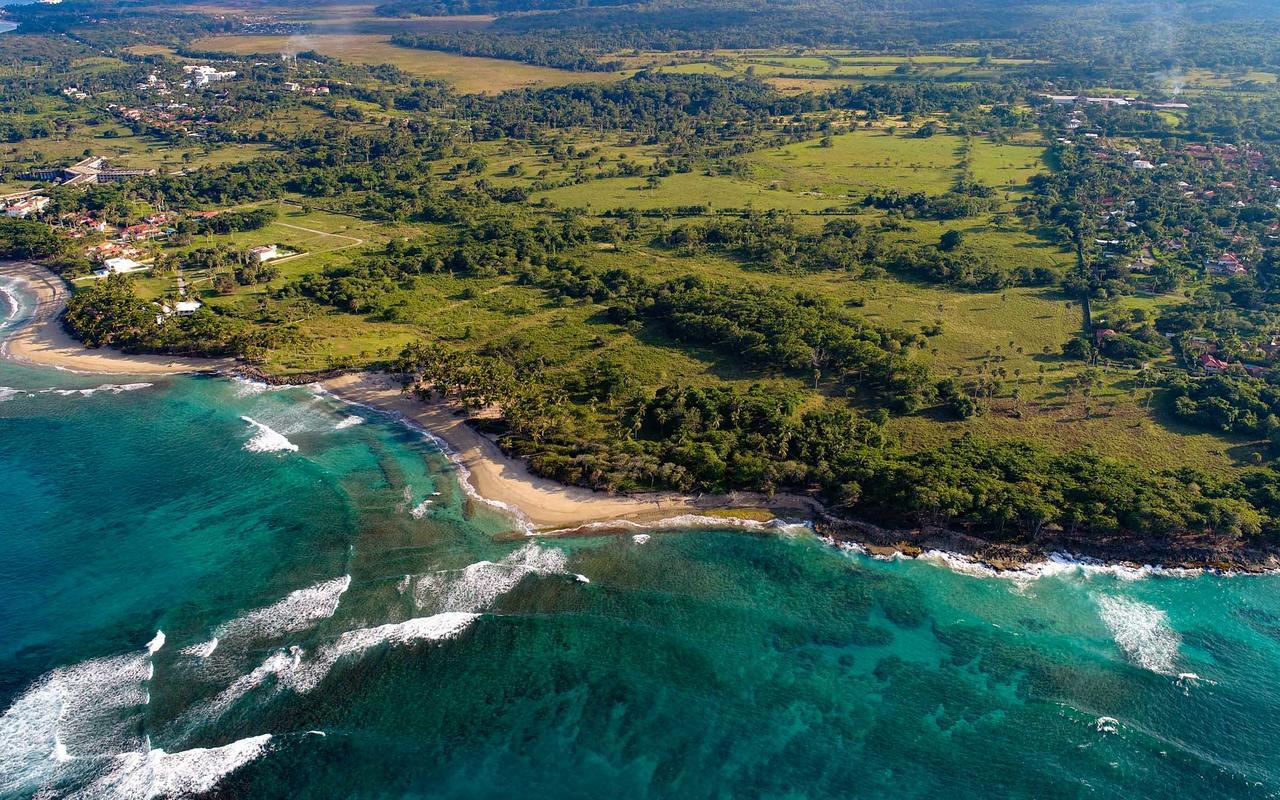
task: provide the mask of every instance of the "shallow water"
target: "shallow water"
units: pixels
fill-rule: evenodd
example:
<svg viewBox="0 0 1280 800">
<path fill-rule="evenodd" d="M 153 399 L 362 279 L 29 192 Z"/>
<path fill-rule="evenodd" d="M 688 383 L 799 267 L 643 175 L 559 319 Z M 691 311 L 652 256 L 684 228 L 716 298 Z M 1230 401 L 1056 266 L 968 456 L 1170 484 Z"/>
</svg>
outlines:
<svg viewBox="0 0 1280 800">
<path fill-rule="evenodd" d="M 1016 579 L 964 574 L 935 561 L 880 561 L 828 546 L 804 531 L 670 531 L 530 542 L 500 512 L 469 500 L 447 460 L 423 437 L 395 422 L 298 388 L 281 390 L 211 378 L 88 378 L 0 363 L 0 437 L 0 708 L 0 797 L 148 797 L 210 792 L 225 797 L 983 797 L 1270 797 L 1280 789 L 1280 577 L 1163 576 L 1060 566 Z"/>
</svg>

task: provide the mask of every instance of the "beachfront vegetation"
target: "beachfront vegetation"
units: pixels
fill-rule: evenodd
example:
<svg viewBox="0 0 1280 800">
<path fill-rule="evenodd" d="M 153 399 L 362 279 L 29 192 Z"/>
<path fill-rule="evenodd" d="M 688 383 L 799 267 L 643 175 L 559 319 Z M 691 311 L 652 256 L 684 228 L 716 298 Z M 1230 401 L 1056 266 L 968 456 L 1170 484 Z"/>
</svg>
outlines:
<svg viewBox="0 0 1280 800">
<path fill-rule="evenodd" d="M 8 142 L 0 183 L 5 191 L 39 188 L 52 199 L 39 219 L 0 223 L 0 248 L 10 257 L 45 258 L 78 282 L 66 325 L 91 346 L 240 356 L 277 375 L 380 366 L 404 375 L 415 391 L 498 412 L 486 425 L 541 475 L 606 490 L 809 492 L 842 513 L 898 526 L 950 526 L 997 539 L 1075 538 L 1266 544 L 1280 534 L 1273 459 L 1280 453 L 1280 214 L 1280 68 L 1259 43 L 1278 22 L 1244 3 L 1216 20 L 1190 14 L 1180 71 L 1117 22 L 1133 8 L 1041 8 L 952 16 L 921 0 L 867 22 L 845 8 L 804 1 L 747 9 L 731 0 L 672 2 L 657 10 L 609 4 L 400 2 L 366 10 L 340 35 L 324 14 L 266 7 L 264 19 L 192 8 L 131 27 L 87 25 L 82 7 L 114 2 L 21 9 L 20 57 L 0 66 L 0 137 Z M 33 169 L 69 165 L 92 153 L 157 173 L 79 189 L 22 177 Z M 151 269 L 99 281 L 91 272 L 125 226 L 149 230 L 126 246 Z M 195 64 L 236 71 L 236 78 L 183 88 Z M 181 288 L 204 305 L 191 316 L 168 314 Z M 422 14 L 499 13 L 450 25 Z M 1234 63 L 1212 45 L 1231 39 Z"/>
</svg>

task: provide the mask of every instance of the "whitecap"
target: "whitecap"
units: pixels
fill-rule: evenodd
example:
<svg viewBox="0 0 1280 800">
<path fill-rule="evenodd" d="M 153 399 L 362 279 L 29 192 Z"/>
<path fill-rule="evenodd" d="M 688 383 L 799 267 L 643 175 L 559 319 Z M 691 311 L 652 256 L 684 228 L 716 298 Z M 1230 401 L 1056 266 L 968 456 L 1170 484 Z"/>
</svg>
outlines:
<svg viewBox="0 0 1280 800">
<path fill-rule="evenodd" d="M 66 397 L 79 395 L 80 396 L 89 397 L 99 393 L 119 394 L 125 392 L 130 392 L 148 388 L 154 385 L 150 383 L 132 383 L 128 384 L 103 384 L 96 387 L 76 389 L 56 389 L 45 390 L 57 395 Z"/>
<path fill-rule="evenodd" d="M 246 451 L 263 453 L 272 452 L 290 451 L 294 452 L 298 451 L 298 447 L 283 435 L 268 426 L 257 421 L 250 417 L 242 415 L 241 419 L 255 428 L 257 432 L 243 447 Z"/>
<path fill-rule="evenodd" d="M 650 534 L 640 533 L 632 536 L 632 541 L 636 544 L 644 544 L 648 542 L 651 538 Z"/>
<path fill-rule="evenodd" d="M 356 415 L 349 415 L 334 425 L 335 430 L 342 430 L 362 424 L 365 422 L 363 417 Z"/>
<path fill-rule="evenodd" d="M 197 719 L 212 719 L 242 697 L 272 679 L 274 691 L 288 689 L 301 694 L 309 693 L 320 684 L 335 664 L 346 657 L 359 655 L 379 645 L 397 646 L 422 641 L 442 641 L 455 637 L 472 624 L 480 615 L 472 613 L 447 612 L 369 628 L 357 629 L 343 633 L 338 639 L 318 649 L 312 658 L 304 660 L 302 650 L 296 647 L 275 652 L 250 673 L 240 678 L 202 709 Z"/>
<path fill-rule="evenodd" d="M 164 632 L 162 630 L 158 630 L 151 641 L 146 645 L 148 653 L 153 655 L 161 649 L 165 643 L 166 639 Z"/>
<path fill-rule="evenodd" d="M 306 628 L 313 622 L 331 617 L 337 610 L 342 596 L 350 586 L 351 579 L 348 574 L 290 593 L 275 603 L 249 612 L 218 627 L 214 641 L 215 648 L 219 638 L 250 636 L 258 638 L 274 638 Z"/>
<path fill-rule="evenodd" d="M 238 678 L 229 686 L 208 702 L 184 714 L 178 721 L 179 726 L 189 729 L 193 726 L 215 719 L 220 716 L 238 700 L 265 683 L 268 679 L 297 669 L 302 651 L 295 647 L 287 651 L 282 649 L 270 654 L 263 662 L 249 673 Z"/>
<path fill-rule="evenodd" d="M 1176 675 L 1175 662 L 1179 653 L 1180 637 L 1169 625 L 1166 612 L 1154 606 L 1123 597 L 1099 594 L 1095 596 L 1101 617 L 1119 648 L 1131 662 L 1142 668 L 1159 674 Z"/>
<path fill-rule="evenodd" d="M 345 657 L 357 655 L 382 644 L 396 646 L 421 641 L 444 641 L 455 637 L 471 625 L 480 615 L 474 613 L 446 612 L 403 622 L 350 631 L 341 635 L 337 641 L 320 649 L 313 661 L 304 663 L 286 676 L 282 682 L 299 693 L 309 692 L 319 684 L 337 662 Z"/>
<path fill-rule="evenodd" d="M 140 749 L 145 741 L 139 735 L 141 710 L 148 698 L 146 683 L 152 672 L 150 645 L 145 651 L 93 659 L 49 671 L 20 694 L 0 718 L 0 795 L 22 794 L 52 778 L 59 766 L 83 757 L 95 757 Z"/>
<path fill-rule="evenodd" d="M 459 570 L 444 570 L 417 576 L 408 576 L 415 603 L 419 608 L 428 608 L 442 612 L 475 612 L 488 609 L 495 600 L 515 587 L 528 575 L 572 574 L 567 571 L 567 556 L 559 549 L 542 547 L 534 542 L 529 542 L 506 557 L 500 562 L 485 561 L 477 562 Z M 588 582 L 585 576 L 575 576 L 579 581 Z"/>
<path fill-rule="evenodd" d="M 1118 732 L 1119 726 L 1119 721 L 1113 717 L 1103 716 L 1096 719 L 1094 724 L 1095 730 L 1100 733 L 1113 734 Z"/>
<path fill-rule="evenodd" d="M 169 754 L 162 749 L 122 753 L 116 756 L 110 769 L 90 785 L 70 796 L 82 800 L 96 800 L 100 798 L 123 798 L 136 799 L 189 797 L 210 792 L 227 776 L 262 755 L 269 747 L 271 734 L 265 734 L 233 742 L 218 748 L 196 748 Z"/>
<path fill-rule="evenodd" d="M 213 654 L 219 643 L 219 639 L 215 636 L 209 640 L 191 645 L 179 651 L 182 655 L 194 658 L 207 658 Z"/>
<path fill-rule="evenodd" d="M 412 518 L 416 520 L 421 520 L 426 516 L 433 501 L 430 499 L 425 499 L 409 510 L 409 513 Z"/>
</svg>

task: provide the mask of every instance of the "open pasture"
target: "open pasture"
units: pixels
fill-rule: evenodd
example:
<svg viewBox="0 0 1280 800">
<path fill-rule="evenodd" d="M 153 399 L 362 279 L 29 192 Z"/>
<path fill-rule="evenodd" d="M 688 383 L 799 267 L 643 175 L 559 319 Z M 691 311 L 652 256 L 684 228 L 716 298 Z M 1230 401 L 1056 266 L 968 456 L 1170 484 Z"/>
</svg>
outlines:
<svg viewBox="0 0 1280 800">
<path fill-rule="evenodd" d="M 312 51 L 351 62 L 374 65 L 389 64 L 416 76 L 449 83 L 462 93 L 493 93 L 535 85 L 550 86 L 615 79 L 613 74 L 583 73 L 530 65 L 508 60 L 464 56 L 450 53 L 401 47 L 391 44 L 386 35 L 364 34 L 310 34 L 291 36 L 220 36 L 201 39 L 191 44 L 194 49 L 246 55 Z"/>
</svg>

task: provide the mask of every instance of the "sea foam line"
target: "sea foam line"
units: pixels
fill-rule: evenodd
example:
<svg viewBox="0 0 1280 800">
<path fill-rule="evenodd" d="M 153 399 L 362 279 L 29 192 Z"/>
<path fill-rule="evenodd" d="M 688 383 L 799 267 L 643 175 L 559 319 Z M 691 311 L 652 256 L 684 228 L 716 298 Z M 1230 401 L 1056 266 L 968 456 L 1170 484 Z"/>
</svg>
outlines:
<svg viewBox="0 0 1280 800">
<path fill-rule="evenodd" d="M 881 561 L 919 561 L 933 564 L 963 575 L 979 578 L 996 578 L 1019 584 L 1025 584 L 1046 578 L 1069 576 L 1088 578 L 1107 576 L 1122 581 L 1136 581 L 1154 577 L 1175 578 L 1192 578 L 1207 574 L 1223 577 L 1252 574 L 1211 568 L 1191 568 L 1113 563 L 1063 552 L 1053 552 L 1040 561 L 1030 562 L 1015 568 L 996 568 L 974 556 L 941 550 L 926 550 L 917 555 L 908 555 L 898 550 L 886 555 L 870 552 L 864 545 L 854 542 L 840 541 L 824 535 L 822 541 L 839 550 Z"/>
</svg>

